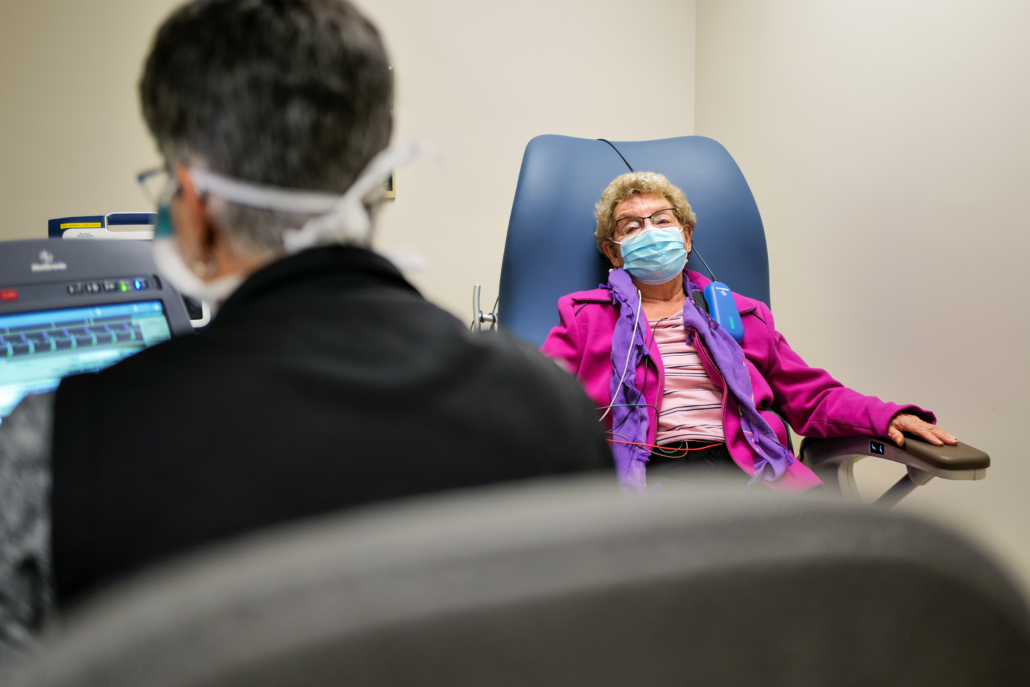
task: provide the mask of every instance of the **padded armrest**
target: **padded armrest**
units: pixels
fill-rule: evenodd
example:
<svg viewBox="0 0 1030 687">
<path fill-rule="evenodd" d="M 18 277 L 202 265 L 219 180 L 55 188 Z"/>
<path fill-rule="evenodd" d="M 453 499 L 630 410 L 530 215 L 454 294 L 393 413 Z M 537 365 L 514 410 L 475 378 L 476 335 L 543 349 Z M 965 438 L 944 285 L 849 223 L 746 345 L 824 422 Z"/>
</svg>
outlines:
<svg viewBox="0 0 1030 687">
<path fill-rule="evenodd" d="M 827 462 L 838 462 L 847 456 L 864 457 L 870 456 L 890 460 L 944 479 L 957 480 L 974 480 L 983 479 L 990 464 L 990 457 L 984 452 L 960 442 L 955 446 L 935 446 L 906 433 L 905 447 L 899 447 L 890 439 L 862 436 L 822 439 L 805 438 L 801 446 L 802 462 L 814 469 Z"/>
<path fill-rule="evenodd" d="M 984 452 L 961 442 L 954 446 L 935 446 L 921 439 L 907 433 L 905 444 L 902 450 L 925 461 L 929 464 L 941 470 L 961 471 L 966 470 L 986 470 L 990 465 L 990 456 Z"/>
<path fill-rule="evenodd" d="M 907 466 L 907 474 L 879 500 L 889 506 L 894 504 L 916 487 L 924 484 L 935 476 L 950 480 L 979 480 L 985 478 L 991 460 L 986 453 L 965 444 L 936 447 L 906 433 L 905 447 L 899 447 L 889 439 L 866 436 L 857 436 L 828 439 L 806 438 L 801 445 L 799 455 L 802 462 L 816 473 L 830 491 L 838 492 L 845 498 L 859 499 L 860 495 L 855 484 L 853 468 L 856 461 L 869 456 L 893 461 Z"/>
</svg>

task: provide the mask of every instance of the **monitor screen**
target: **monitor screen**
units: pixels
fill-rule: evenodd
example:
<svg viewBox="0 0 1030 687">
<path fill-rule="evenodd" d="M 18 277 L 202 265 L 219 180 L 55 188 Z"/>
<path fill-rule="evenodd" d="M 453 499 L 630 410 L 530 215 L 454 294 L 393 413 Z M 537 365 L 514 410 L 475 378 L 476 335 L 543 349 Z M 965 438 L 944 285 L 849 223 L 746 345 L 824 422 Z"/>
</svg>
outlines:
<svg viewBox="0 0 1030 687">
<path fill-rule="evenodd" d="M 0 423 L 26 395 L 55 390 L 63 376 L 100 370 L 152 345 L 171 338 L 171 332 L 161 300 L 148 301 L 0 315 Z"/>
</svg>

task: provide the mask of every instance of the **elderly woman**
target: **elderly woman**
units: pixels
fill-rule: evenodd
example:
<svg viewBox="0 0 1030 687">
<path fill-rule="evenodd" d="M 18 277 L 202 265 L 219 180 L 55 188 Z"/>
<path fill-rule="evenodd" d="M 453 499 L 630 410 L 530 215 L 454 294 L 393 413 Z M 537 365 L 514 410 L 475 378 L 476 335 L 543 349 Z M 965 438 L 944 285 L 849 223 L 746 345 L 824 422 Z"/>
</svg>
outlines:
<svg viewBox="0 0 1030 687">
<path fill-rule="evenodd" d="M 776 329 L 767 305 L 733 293 L 745 332 L 740 344 L 708 315 L 700 292 L 711 280 L 684 267 L 690 254 L 696 219 L 684 193 L 660 174 L 634 171 L 612 180 L 596 207 L 596 244 L 613 266 L 606 287 L 567 295 L 559 300 L 560 324 L 552 329 L 541 350 L 559 361 L 578 378 L 597 407 L 608 432 L 620 480 L 630 488 L 643 489 L 658 476 L 677 477 L 683 468 L 733 469 L 781 490 L 801 491 L 820 485 L 820 480 L 787 450 L 788 434 L 780 414 L 803 436 L 832 437 L 859 434 L 886 435 L 902 446 L 908 431 L 935 445 L 956 444 L 956 438 L 932 424 L 935 415 L 915 406 L 899 406 L 846 388 L 822 370 L 807 366 Z"/>
</svg>

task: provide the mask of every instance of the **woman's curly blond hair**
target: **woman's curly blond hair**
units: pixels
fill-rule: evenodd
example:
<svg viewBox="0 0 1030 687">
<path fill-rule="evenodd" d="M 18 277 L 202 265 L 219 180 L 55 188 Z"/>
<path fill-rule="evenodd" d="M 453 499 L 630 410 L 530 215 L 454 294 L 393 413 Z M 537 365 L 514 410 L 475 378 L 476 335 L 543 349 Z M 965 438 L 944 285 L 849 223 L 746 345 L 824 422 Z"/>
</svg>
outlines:
<svg viewBox="0 0 1030 687">
<path fill-rule="evenodd" d="M 612 181 L 605 190 L 595 208 L 595 216 L 597 220 L 595 239 L 598 250 L 603 253 L 603 245 L 614 240 L 615 226 L 614 213 L 619 204 L 634 195 L 643 194 L 658 194 L 668 200 L 681 224 L 692 229 L 696 226 L 696 217 L 683 191 L 674 185 L 662 174 L 651 172 L 631 172 L 619 176 Z"/>
</svg>

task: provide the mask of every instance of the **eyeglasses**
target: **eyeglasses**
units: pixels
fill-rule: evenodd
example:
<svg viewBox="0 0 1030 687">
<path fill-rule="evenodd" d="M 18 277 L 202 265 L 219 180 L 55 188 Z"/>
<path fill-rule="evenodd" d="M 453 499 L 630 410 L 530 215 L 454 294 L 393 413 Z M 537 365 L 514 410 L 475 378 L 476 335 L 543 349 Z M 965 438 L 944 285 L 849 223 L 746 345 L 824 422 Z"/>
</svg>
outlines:
<svg viewBox="0 0 1030 687">
<path fill-rule="evenodd" d="M 673 208 L 666 208 L 657 211 L 646 217 L 624 217 L 616 221 L 616 230 L 621 232 L 626 236 L 630 236 L 639 232 L 646 226 L 646 222 L 650 220 L 652 225 L 659 228 L 665 228 L 674 227 L 679 228 L 680 224 Z"/>
<path fill-rule="evenodd" d="M 177 189 L 177 185 L 167 168 L 159 167 L 140 172 L 137 176 L 137 181 L 144 195 L 150 203 L 156 206 L 169 201 Z"/>
</svg>

